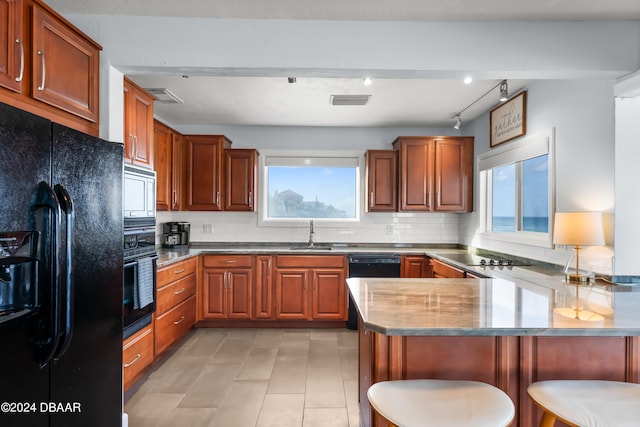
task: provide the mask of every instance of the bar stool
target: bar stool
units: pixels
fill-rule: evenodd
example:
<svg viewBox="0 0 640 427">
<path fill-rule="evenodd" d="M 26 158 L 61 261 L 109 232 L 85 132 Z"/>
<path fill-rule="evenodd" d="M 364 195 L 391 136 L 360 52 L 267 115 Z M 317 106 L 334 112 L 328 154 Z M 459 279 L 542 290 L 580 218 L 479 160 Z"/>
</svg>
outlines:
<svg viewBox="0 0 640 427">
<path fill-rule="evenodd" d="M 488 384 L 472 381 L 428 380 L 408 380 L 386 381 L 373 384 L 368 390 L 368 399 L 374 409 L 388 421 L 400 427 L 504 427 L 509 425 L 514 418 L 515 410 L 513 402 L 503 391 Z"/>
<path fill-rule="evenodd" d="M 540 427 L 552 427 L 557 419 L 571 426 L 578 427 L 592 427 L 601 426 L 630 427 L 640 425 L 640 384 L 613 381 L 591 380 L 549 380 L 530 384 L 528 388 L 528 394 L 536 405 L 544 411 Z"/>
</svg>

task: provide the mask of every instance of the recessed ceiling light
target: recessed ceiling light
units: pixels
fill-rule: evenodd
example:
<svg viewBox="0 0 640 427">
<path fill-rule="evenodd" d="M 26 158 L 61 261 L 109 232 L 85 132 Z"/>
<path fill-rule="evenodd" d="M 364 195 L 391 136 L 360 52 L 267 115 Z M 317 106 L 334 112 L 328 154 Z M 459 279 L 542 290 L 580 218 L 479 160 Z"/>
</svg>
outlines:
<svg viewBox="0 0 640 427">
<path fill-rule="evenodd" d="M 465 84 L 469 84 L 473 81 L 472 77 L 468 76 L 466 76 L 463 81 Z"/>
<path fill-rule="evenodd" d="M 363 80 L 363 84 L 366 86 L 370 86 L 373 82 L 371 78 L 367 77 L 366 76 Z"/>
</svg>

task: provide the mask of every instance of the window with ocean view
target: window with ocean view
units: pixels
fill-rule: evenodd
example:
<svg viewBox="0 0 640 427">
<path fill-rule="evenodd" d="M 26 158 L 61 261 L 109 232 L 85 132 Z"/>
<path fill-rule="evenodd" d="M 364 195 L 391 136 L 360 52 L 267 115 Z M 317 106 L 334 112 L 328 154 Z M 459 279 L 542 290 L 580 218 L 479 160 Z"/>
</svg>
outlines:
<svg viewBox="0 0 640 427">
<path fill-rule="evenodd" d="M 550 130 L 493 150 L 479 157 L 479 164 L 482 200 L 483 232 L 490 238 L 546 246 L 551 244 L 550 225 L 553 209 L 553 166 L 553 131 Z"/>
</svg>

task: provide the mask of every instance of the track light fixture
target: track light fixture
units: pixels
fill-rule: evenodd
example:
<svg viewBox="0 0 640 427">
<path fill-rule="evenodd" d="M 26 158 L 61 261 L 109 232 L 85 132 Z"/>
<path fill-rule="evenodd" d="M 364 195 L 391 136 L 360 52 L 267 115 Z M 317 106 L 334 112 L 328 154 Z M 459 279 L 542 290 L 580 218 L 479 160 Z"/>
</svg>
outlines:
<svg viewBox="0 0 640 427">
<path fill-rule="evenodd" d="M 458 114 L 454 117 L 456 121 L 456 122 L 454 125 L 454 129 L 459 130 L 461 126 L 462 122 L 460 114 Z"/>
<path fill-rule="evenodd" d="M 508 81 L 504 80 L 500 83 L 500 96 L 499 100 L 502 102 L 504 102 L 508 100 L 508 87 L 507 82 Z"/>
<path fill-rule="evenodd" d="M 502 80 L 490 88 L 490 89 L 464 108 L 452 116 L 451 119 L 456 121 L 454 125 L 454 129 L 458 130 L 460 127 L 462 122 L 461 118 L 461 114 L 469 108 L 475 104 L 499 86 L 500 88 L 500 102 L 508 101 L 508 90 L 507 79 Z"/>
</svg>

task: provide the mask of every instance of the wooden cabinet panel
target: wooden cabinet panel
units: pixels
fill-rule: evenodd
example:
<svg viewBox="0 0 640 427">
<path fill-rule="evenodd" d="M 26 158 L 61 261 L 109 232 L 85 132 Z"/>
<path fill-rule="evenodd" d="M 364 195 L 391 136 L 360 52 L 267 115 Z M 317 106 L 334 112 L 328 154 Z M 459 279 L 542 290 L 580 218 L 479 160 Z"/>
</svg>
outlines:
<svg viewBox="0 0 640 427">
<path fill-rule="evenodd" d="M 439 261 L 435 259 L 431 259 L 430 261 L 432 268 L 433 273 L 433 277 L 438 278 L 464 278 L 466 273 L 462 270 L 447 264 Z"/>
<path fill-rule="evenodd" d="M 257 162 L 257 151 L 253 149 L 229 149 L 225 151 L 225 164 L 226 168 L 225 179 L 225 201 L 224 210 L 229 211 L 255 211 L 255 185 Z"/>
<path fill-rule="evenodd" d="M 257 256 L 256 259 L 255 286 L 255 300 L 254 298 L 255 316 L 256 319 L 273 319 L 273 271 L 272 266 L 273 260 L 273 256 Z"/>
<path fill-rule="evenodd" d="M 24 78 L 25 68 L 25 63 L 27 51 L 24 44 L 24 38 L 22 29 L 23 19 L 23 7 L 22 0 L 0 0 L 0 86 L 19 93 L 22 92 L 22 82 Z"/>
<path fill-rule="evenodd" d="M 159 211 L 171 210 L 173 206 L 172 179 L 172 165 L 173 133 L 171 128 L 154 119 L 154 130 L 153 134 L 154 152 L 154 168 L 156 172 L 156 209 Z"/>
<path fill-rule="evenodd" d="M 420 137 L 403 137 L 397 139 L 394 143 L 394 148 L 399 149 L 400 163 L 400 210 L 423 211 L 429 211 L 433 210 L 432 200 L 433 184 L 434 177 L 433 168 L 434 145 L 432 139 L 427 139 Z"/>
<path fill-rule="evenodd" d="M 148 168 L 153 168 L 154 164 L 153 151 L 153 131 L 154 127 L 153 114 L 153 107 L 154 97 L 143 89 L 125 77 L 124 82 L 124 131 L 125 161 L 132 164 Z"/>
<path fill-rule="evenodd" d="M 309 298 L 307 289 L 309 280 L 309 273 L 308 269 L 296 269 L 292 268 L 282 269 L 276 268 L 276 319 L 291 319 L 306 320 L 308 316 L 308 302 Z"/>
<path fill-rule="evenodd" d="M 236 318 L 247 319 L 251 318 L 252 312 L 252 270 L 248 269 L 230 269 L 227 274 L 227 281 L 228 283 L 226 292 L 227 296 L 227 310 L 226 314 L 227 318 Z"/>
<path fill-rule="evenodd" d="M 333 267 L 340 268 L 344 268 L 346 264 L 346 259 L 344 256 L 326 255 L 278 255 L 276 258 L 276 266 L 280 268 L 285 267 L 322 267 L 329 268 Z"/>
<path fill-rule="evenodd" d="M 412 255 L 401 256 L 401 277 L 406 278 L 429 278 L 433 277 L 429 260 L 426 256 Z"/>
<path fill-rule="evenodd" d="M 312 298 L 312 315 L 311 319 L 338 320 L 346 320 L 346 298 L 345 275 L 344 269 L 326 269 L 314 269 L 312 272 L 313 283 Z"/>
<path fill-rule="evenodd" d="M 189 297 L 195 295 L 196 285 L 196 274 L 192 274 L 177 280 L 163 287 L 158 287 L 157 292 L 157 301 L 156 312 L 162 314 Z"/>
<path fill-rule="evenodd" d="M 192 296 L 164 314 L 156 318 L 156 354 L 160 354 L 178 339 L 185 335 L 195 323 L 196 317 L 196 297 Z"/>
<path fill-rule="evenodd" d="M 171 179 L 170 183 L 171 195 L 171 210 L 178 211 L 182 209 L 184 193 L 184 172 L 185 168 L 184 161 L 184 136 L 174 131 L 173 130 L 172 139 L 172 148 L 171 153 L 172 157 L 171 162 Z"/>
<path fill-rule="evenodd" d="M 223 209 L 224 197 L 223 192 L 224 150 L 230 148 L 232 142 L 221 135 L 189 135 L 187 139 L 187 173 L 186 210 L 217 211 Z"/>
<path fill-rule="evenodd" d="M 450 139 L 436 140 L 435 149 L 435 198 L 434 203 L 436 211 L 472 211 L 473 197 L 473 192 L 469 190 L 473 184 L 473 138 L 458 138 Z"/>
<path fill-rule="evenodd" d="M 99 92 L 99 55 L 100 49 L 76 33 L 65 24 L 35 5 L 33 11 L 33 33 L 31 58 L 33 67 L 32 94 L 34 98 L 76 115 L 92 122 L 98 122 Z"/>
<path fill-rule="evenodd" d="M 157 284 L 158 288 L 166 285 L 174 281 L 195 273 L 196 267 L 197 259 L 195 257 L 174 263 L 158 269 L 157 274 Z"/>
<path fill-rule="evenodd" d="M 153 327 L 149 325 L 128 338 L 123 343 L 123 366 L 124 388 L 125 391 L 129 389 L 141 375 L 144 370 L 154 361 L 154 340 Z"/>
<path fill-rule="evenodd" d="M 208 255 L 203 257 L 203 298 L 204 302 L 203 313 L 203 319 L 250 319 L 253 315 L 252 303 L 253 299 L 253 257 L 249 255 Z"/>
<path fill-rule="evenodd" d="M 226 318 L 226 304 L 225 295 L 227 283 L 227 278 L 226 277 L 227 271 L 222 269 L 205 269 L 203 276 L 203 294 L 204 306 L 203 317 L 207 319 Z"/>
<path fill-rule="evenodd" d="M 247 268 L 252 267 L 252 255 L 205 255 L 203 259 L 203 266 L 206 268 Z"/>
<path fill-rule="evenodd" d="M 367 205 L 367 211 L 372 212 L 397 211 L 398 205 L 398 198 L 397 194 L 398 182 L 398 152 L 394 150 L 368 150 L 365 155 L 366 159 L 366 194 L 368 198 Z"/>
</svg>

